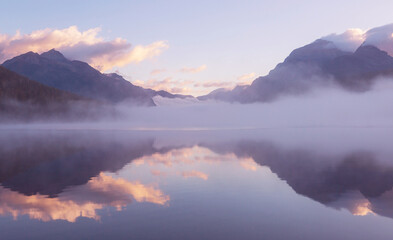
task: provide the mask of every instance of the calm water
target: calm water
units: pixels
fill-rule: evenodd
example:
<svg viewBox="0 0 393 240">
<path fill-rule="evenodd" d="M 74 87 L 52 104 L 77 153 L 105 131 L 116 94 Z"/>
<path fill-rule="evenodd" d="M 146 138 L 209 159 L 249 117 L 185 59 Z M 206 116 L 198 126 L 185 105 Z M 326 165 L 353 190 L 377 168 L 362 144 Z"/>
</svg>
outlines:
<svg viewBox="0 0 393 240">
<path fill-rule="evenodd" d="M 393 129 L 267 129 L 263 130 L 221 131 L 86 131 L 0 130 L 0 239 L 200 239 L 393 239 Z"/>
</svg>

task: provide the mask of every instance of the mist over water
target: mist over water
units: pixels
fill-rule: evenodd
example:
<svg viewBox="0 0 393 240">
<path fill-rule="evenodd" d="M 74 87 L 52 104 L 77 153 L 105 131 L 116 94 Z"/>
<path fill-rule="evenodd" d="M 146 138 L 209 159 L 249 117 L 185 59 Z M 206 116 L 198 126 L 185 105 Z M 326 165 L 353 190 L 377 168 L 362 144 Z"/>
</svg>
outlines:
<svg viewBox="0 0 393 240">
<path fill-rule="evenodd" d="M 393 84 L 391 79 L 381 79 L 370 91 L 362 92 L 349 92 L 336 87 L 317 88 L 303 95 L 291 96 L 284 96 L 273 102 L 248 104 L 230 103 L 211 101 L 188 102 L 181 104 L 163 104 L 153 107 L 130 107 L 124 104 L 116 106 L 116 110 L 109 113 L 104 113 L 99 117 L 82 121 L 38 121 L 27 124 L 2 124 L 0 128 L 67 128 L 118 129 L 228 129 L 261 128 L 334 127 L 392 127 L 393 109 Z"/>
</svg>

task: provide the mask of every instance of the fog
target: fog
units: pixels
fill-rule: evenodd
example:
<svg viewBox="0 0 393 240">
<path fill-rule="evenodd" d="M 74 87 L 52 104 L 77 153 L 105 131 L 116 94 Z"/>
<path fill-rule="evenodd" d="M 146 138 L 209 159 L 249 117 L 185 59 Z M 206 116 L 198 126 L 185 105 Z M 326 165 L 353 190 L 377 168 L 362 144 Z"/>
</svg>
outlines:
<svg viewBox="0 0 393 240">
<path fill-rule="evenodd" d="M 153 108 L 142 108 L 130 109 L 127 122 L 121 123 L 121 125 L 137 128 L 247 128 L 297 127 L 388 127 L 392 126 L 391 120 L 393 116 L 393 84 L 386 81 L 381 81 L 371 91 L 360 93 L 349 92 L 333 87 L 322 89 L 317 89 L 301 96 L 288 96 L 282 97 L 276 101 L 268 103 L 242 104 L 233 104 L 218 102 L 212 102 L 195 104 L 171 106 L 160 106 Z"/>
<path fill-rule="evenodd" d="M 116 111 L 111 111 L 98 118 L 67 122 L 56 119 L 56 121 L 38 120 L 27 123 L 16 123 L 11 121 L 7 124 L 1 124 L 0 128 L 51 128 L 74 129 L 134 129 L 139 130 L 148 129 L 152 130 L 173 129 L 186 129 L 190 130 L 207 129 L 241 129 L 264 128 L 315 128 L 348 127 L 391 127 L 393 115 L 393 81 L 389 79 L 380 79 L 369 92 L 349 92 L 334 86 L 314 89 L 303 95 L 284 96 L 273 102 L 248 104 L 228 103 L 213 101 L 190 101 L 183 103 L 171 104 L 152 107 L 130 107 L 124 104 L 116 106 Z"/>
</svg>

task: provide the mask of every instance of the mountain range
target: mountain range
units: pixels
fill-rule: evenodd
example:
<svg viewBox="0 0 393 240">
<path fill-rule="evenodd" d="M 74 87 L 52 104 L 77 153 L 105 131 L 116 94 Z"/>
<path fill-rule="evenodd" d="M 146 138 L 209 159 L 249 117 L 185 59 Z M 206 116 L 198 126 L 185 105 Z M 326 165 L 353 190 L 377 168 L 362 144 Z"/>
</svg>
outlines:
<svg viewBox="0 0 393 240">
<path fill-rule="evenodd" d="M 265 76 L 260 77 L 254 80 L 251 85 L 238 86 L 231 90 L 222 89 L 218 89 L 206 95 L 198 97 L 199 100 L 204 100 L 213 99 L 222 101 L 246 103 L 259 102 L 268 102 L 273 101 L 282 96 L 287 95 L 298 95 L 303 94 L 315 88 L 333 84 L 341 87 L 346 90 L 350 91 L 361 92 L 369 90 L 378 77 L 393 76 L 393 57 L 374 46 L 362 44 L 355 52 L 351 52 L 340 50 L 333 42 L 320 39 L 312 43 L 300 48 L 294 50 L 283 62 L 279 64 Z"/>
<path fill-rule="evenodd" d="M 105 74 L 100 72 L 84 62 L 75 60 L 72 61 L 65 58 L 59 51 L 53 50 L 39 54 L 33 52 L 29 52 L 5 61 L 2 65 L 6 68 L 45 85 L 85 97 L 110 103 L 115 103 L 124 102 L 133 105 L 155 106 L 152 97 L 158 95 L 170 98 L 178 97 L 182 98 L 187 96 L 171 94 L 165 91 L 157 91 L 136 86 L 126 80 L 121 76 L 115 73 Z"/>
<path fill-rule="evenodd" d="M 154 97 L 178 99 L 193 98 L 189 95 L 172 94 L 163 90 L 159 91 L 144 88 L 134 85 L 116 73 L 102 73 L 83 61 L 69 60 L 58 51 L 53 49 L 41 54 L 30 52 L 17 56 L 4 62 L 0 68 L 0 111 L 12 114 L 29 116 L 32 112 L 45 114 L 49 112 L 55 113 L 68 112 L 64 109 L 70 110 L 75 102 L 91 105 L 94 104 L 94 108 L 122 103 L 128 106 L 155 106 Z M 311 43 L 292 51 L 288 57 L 265 76 L 259 77 L 249 85 L 238 86 L 231 90 L 223 89 L 217 89 L 206 95 L 197 97 L 198 100 L 216 100 L 230 102 L 248 103 L 259 102 L 270 102 L 286 95 L 299 95 L 304 94 L 314 89 L 334 85 L 351 92 L 362 92 L 370 90 L 375 82 L 381 77 L 393 76 L 393 57 L 386 52 L 372 45 L 364 43 L 353 52 L 345 51 L 339 48 L 331 41 L 319 39 Z M 29 110 L 22 106 L 29 106 Z"/>
</svg>

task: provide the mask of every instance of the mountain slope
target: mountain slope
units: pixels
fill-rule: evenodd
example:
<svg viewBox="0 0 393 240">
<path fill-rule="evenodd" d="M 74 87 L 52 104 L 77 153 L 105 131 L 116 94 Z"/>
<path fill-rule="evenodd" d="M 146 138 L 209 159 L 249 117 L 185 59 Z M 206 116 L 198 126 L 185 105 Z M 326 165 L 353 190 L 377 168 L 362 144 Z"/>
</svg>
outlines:
<svg viewBox="0 0 393 240">
<path fill-rule="evenodd" d="M 303 47 L 296 49 L 285 59 L 283 63 L 278 64 L 268 75 L 255 79 L 251 85 L 245 86 L 239 86 L 231 90 L 224 90 L 214 91 L 205 96 L 197 97 L 201 100 L 214 99 L 223 101 L 244 103 L 259 102 L 267 102 L 275 100 L 284 95 L 298 95 L 306 93 L 314 88 L 334 84 L 342 87 L 350 91 L 365 91 L 370 89 L 377 77 L 382 76 L 393 75 L 393 58 L 383 51 L 373 46 L 367 45 L 362 45 L 353 53 L 339 50 L 332 42 L 325 40 L 318 40 Z"/>
<path fill-rule="evenodd" d="M 104 105 L 89 99 L 70 93 L 53 88 L 29 79 L 5 68 L 0 65 L 0 121 L 28 121 L 40 119 L 65 120 L 74 120 L 89 119 L 97 117 L 100 112 L 108 111 L 110 113 L 109 109 Z"/>
<path fill-rule="evenodd" d="M 66 91 L 82 96 L 93 99 L 110 102 L 111 103 L 125 102 L 137 105 L 146 105 L 150 106 L 155 105 L 153 101 L 143 88 L 135 86 L 117 74 L 103 74 L 86 63 L 79 61 L 72 61 L 67 59 L 58 51 L 53 49 L 40 55 L 36 53 L 30 52 L 13 58 L 4 62 L 3 66 L 31 79 L 51 87 Z"/>
<path fill-rule="evenodd" d="M 376 77 L 389 75 L 393 74 L 393 57 L 390 56 L 385 52 L 371 45 L 362 45 L 352 54 L 338 57 L 324 65 L 324 71 L 325 71 L 334 76 L 338 83 L 348 89 L 360 91 L 368 90 L 371 86 Z"/>
<path fill-rule="evenodd" d="M 52 103 L 64 103 L 70 101 L 77 101 L 88 100 L 74 94 L 59 90 L 31 80 L 7 69 L 1 66 L 0 67 L 0 101 L 11 100 L 19 102 L 28 102 L 33 104 L 46 105 Z"/>
</svg>

